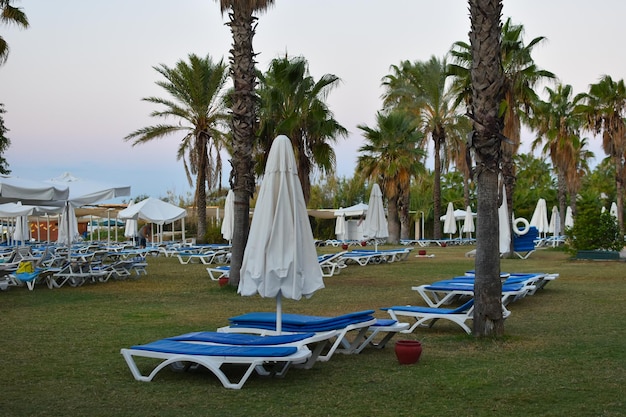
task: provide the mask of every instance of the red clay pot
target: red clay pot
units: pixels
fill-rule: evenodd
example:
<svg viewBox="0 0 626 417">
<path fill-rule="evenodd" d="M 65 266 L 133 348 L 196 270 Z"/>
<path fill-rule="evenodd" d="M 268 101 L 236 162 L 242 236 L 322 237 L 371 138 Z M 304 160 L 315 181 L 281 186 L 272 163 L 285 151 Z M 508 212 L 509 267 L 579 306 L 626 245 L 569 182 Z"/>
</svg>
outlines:
<svg viewBox="0 0 626 417">
<path fill-rule="evenodd" d="M 395 353 L 400 364 L 412 364 L 417 363 L 421 355 L 422 349 L 421 342 L 412 340 L 398 340 L 395 344 Z"/>
</svg>

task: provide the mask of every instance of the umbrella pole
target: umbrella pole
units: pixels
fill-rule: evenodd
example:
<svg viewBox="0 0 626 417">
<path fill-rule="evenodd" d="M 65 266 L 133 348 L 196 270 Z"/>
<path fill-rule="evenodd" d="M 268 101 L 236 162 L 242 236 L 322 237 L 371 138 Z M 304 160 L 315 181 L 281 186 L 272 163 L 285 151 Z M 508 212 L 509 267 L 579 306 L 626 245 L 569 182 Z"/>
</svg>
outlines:
<svg viewBox="0 0 626 417">
<path fill-rule="evenodd" d="M 282 300 L 281 293 L 280 290 L 277 296 L 277 303 L 276 330 L 278 334 L 280 334 L 282 330 Z"/>
</svg>

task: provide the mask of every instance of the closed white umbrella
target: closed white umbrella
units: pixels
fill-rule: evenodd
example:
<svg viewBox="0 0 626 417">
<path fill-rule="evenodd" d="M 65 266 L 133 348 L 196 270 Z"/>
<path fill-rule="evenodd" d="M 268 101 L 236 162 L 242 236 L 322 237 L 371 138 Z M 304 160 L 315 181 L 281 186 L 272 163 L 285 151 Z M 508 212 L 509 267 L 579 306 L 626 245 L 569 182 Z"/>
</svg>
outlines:
<svg viewBox="0 0 626 417">
<path fill-rule="evenodd" d="M 467 206 L 462 230 L 463 232 L 468 234 L 468 237 L 471 237 L 471 233 L 475 232 L 474 219 L 473 221 L 474 215 L 471 210 L 471 206 Z"/>
<path fill-rule="evenodd" d="M 612 202 L 610 209 L 610 214 L 615 218 L 619 217 L 618 216 L 618 210 L 617 206 L 615 202 Z"/>
<path fill-rule="evenodd" d="M 229 190 L 225 202 L 224 216 L 221 227 L 221 233 L 224 239 L 231 242 L 233 236 L 234 228 L 234 192 L 231 190 Z"/>
<path fill-rule="evenodd" d="M 19 202 L 15 203 L 12 202 L 8 203 L 0 204 L 0 217 L 5 217 L 14 219 L 15 223 L 14 222 L 15 228 L 11 236 L 7 236 L 8 240 L 12 239 L 17 242 L 24 242 L 30 239 L 30 228 L 28 220 L 28 215 L 32 214 L 35 208 L 35 206 L 23 205 Z"/>
<path fill-rule="evenodd" d="M 449 202 L 447 208 L 444 221 L 443 230 L 444 234 L 449 234 L 450 236 L 456 234 L 457 230 L 456 220 L 454 212 L 454 207 L 452 202 Z"/>
<path fill-rule="evenodd" d="M 549 223 L 547 215 L 547 210 L 546 199 L 540 198 L 534 211 L 529 225 L 536 227 L 539 233 L 545 235 L 549 230 Z"/>
<path fill-rule="evenodd" d="M 60 217 L 58 223 L 58 236 L 57 243 L 67 245 L 68 249 L 75 242 L 79 240 L 78 225 L 73 204 L 66 204 Z"/>
<path fill-rule="evenodd" d="M 347 231 L 346 223 L 346 219 L 344 214 L 340 214 L 342 215 L 337 216 L 336 220 L 335 229 L 335 234 L 338 240 L 345 240 L 346 235 Z"/>
<path fill-rule="evenodd" d="M 502 202 L 498 209 L 499 227 L 499 248 L 500 254 L 510 253 L 511 240 L 511 236 L 509 224 L 508 209 L 506 193 L 506 189 L 503 183 L 502 190 Z"/>
<path fill-rule="evenodd" d="M 568 228 L 572 228 L 574 225 L 574 221 L 572 209 L 569 205 L 566 210 L 565 221 L 565 227 Z"/>
<path fill-rule="evenodd" d="M 386 239 L 388 236 L 388 225 L 383 206 L 382 193 L 379 186 L 375 183 L 372 188 L 370 195 L 366 217 L 363 226 L 363 236 L 369 239 L 374 239 L 375 245 L 375 250 L 377 250 L 378 239 Z"/>
<path fill-rule="evenodd" d="M 279 333 L 282 329 L 282 297 L 298 300 L 303 296 L 310 297 L 315 291 L 324 287 L 323 280 L 301 186 L 299 181 L 293 148 L 290 139 L 282 134 L 273 141 L 259 192 L 241 268 L 238 293 L 244 296 L 250 296 L 258 293 L 263 297 L 275 297 L 277 302 L 276 329 Z"/>
<path fill-rule="evenodd" d="M 552 236 L 556 236 L 561 234 L 560 225 L 560 215 L 557 207 L 553 206 L 549 223 L 549 229 L 548 231 L 554 235 Z"/>
</svg>

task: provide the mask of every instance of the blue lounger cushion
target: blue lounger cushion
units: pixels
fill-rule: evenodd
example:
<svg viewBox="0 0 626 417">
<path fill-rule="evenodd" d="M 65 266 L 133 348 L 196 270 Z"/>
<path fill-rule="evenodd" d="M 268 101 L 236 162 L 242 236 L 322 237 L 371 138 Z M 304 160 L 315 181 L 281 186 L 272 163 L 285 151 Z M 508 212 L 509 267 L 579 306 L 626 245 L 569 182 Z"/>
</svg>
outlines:
<svg viewBox="0 0 626 417">
<path fill-rule="evenodd" d="M 227 345 L 256 346 L 264 346 L 281 345 L 291 343 L 299 342 L 316 335 L 313 333 L 303 333 L 279 335 L 267 336 L 262 336 L 250 334 L 211 332 L 193 332 L 178 336 L 167 338 L 166 340 L 194 342 L 206 342 Z"/>
<path fill-rule="evenodd" d="M 286 331 L 301 332 L 318 332 L 342 329 L 352 324 L 368 321 L 373 319 L 374 310 L 364 310 L 366 311 L 356 312 L 334 317 L 313 316 L 294 314 L 282 314 L 282 330 Z M 275 330 L 276 326 L 276 312 L 256 312 L 230 318 L 229 320 L 232 327 L 250 327 L 260 329 Z"/>
<path fill-rule="evenodd" d="M 375 324 L 374 324 L 370 327 L 382 327 L 393 326 L 398 323 L 398 321 L 391 319 L 377 319 Z"/>
<path fill-rule="evenodd" d="M 164 339 L 142 345 L 133 346 L 131 349 L 173 354 L 207 356 L 253 357 L 284 357 L 294 354 L 298 351 L 298 347 L 268 346 L 231 346 L 227 345 L 219 346 L 188 343 Z"/>
<path fill-rule="evenodd" d="M 473 282 L 456 282 L 454 280 L 450 281 L 442 281 L 431 284 L 424 287 L 426 290 L 433 291 L 473 291 L 474 287 Z M 524 287 L 524 283 L 520 283 L 506 284 L 506 283 L 502 285 L 502 292 L 514 292 L 522 290 Z"/>
<path fill-rule="evenodd" d="M 473 306 L 474 300 L 475 299 L 471 299 L 464 304 L 454 309 L 446 308 L 438 308 L 418 306 L 401 306 L 385 307 L 381 310 L 389 310 L 402 311 L 423 313 L 434 314 L 458 314 L 466 312 L 469 308 Z"/>
</svg>

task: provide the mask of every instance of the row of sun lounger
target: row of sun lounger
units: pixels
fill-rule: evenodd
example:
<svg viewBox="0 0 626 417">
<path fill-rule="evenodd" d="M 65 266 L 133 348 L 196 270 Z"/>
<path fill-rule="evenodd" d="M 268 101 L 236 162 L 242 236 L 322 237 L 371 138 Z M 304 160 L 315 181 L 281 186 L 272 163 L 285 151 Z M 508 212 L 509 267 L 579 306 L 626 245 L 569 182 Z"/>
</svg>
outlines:
<svg viewBox="0 0 626 417">
<path fill-rule="evenodd" d="M 398 262 L 406 259 L 414 248 L 398 248 L 400 249 L 371 250 L 361 249 L 357 249 L 350 251 L 344 251 L 319 255 L 318 260 L 324 277 L 330 277 L 339 274 L 341 270 L 351 264 L 362 266 L 376 264 Z M 215 265 L 206 268 L 207 272 L 212 280 L 217 281 L 222 277 L 228 277 L 230 272 L 230 265 Z"/>
<path fill-rule="evenodd" d="M 382 348 L 397 333 L 410 333 L 419 328 L 431 327 L 439 320 L 449 321 L 461 327 L 466 333 L 471 334 L 471 329 L 468 323 L 473 317 L 474 301 L 473 294 L 474 278 L 473 271 L 468 271 L 465 275 L 413 288 L 429 306 L 394 306 L 380 308 L 390 314 L 390 319 L 374 318 L 374 310 L 367 310 L 334 317 L 327 317 L 287 314 L 281 316 L 282 328 L 281 332 L 276 331 L 277 317 L 275 312 L 264 312 L 250 313 L 230 318 L 229 325 L 218 329 L 214 332 L 194 332 L 121 349 L 122 354 L 134 378 L 140 381 L 151 381 L 160 371 L 169 366 L 176 371 L 201 366 L 214 373 L 225 388 L 240 389 L 254 372 L 263 375 L 285 376 L 290 367 L 309 369 L 317 362 L 328 361 L 335 353 L 358 354 L 368 346 Z M 511 314 L 507 307 L 511 302 L 535 293 L 557 278 L 559 274 L 535 273 L 503 274 L 502 299 L 503 317 L 507 318 Z M 146 374 L 142 373 L 135 361 L 137 357 L 156 359 L 158 363 Z M 232 380 L 222 369 L 228 365 L 238 365 L 244 368 L 237 380 Z M 448 307 L 451 303 L 461 303 L 457 306 Z"/>
<path fill-rule="evenodd" d="M 473 319 L 474 301 L 474 278 L 473 271 L 468 271 L 466 275 L 446 280 L 438 281 L 428 284 L 412 287 L 421 297 L 427 306 L 417 305 L 394 306 L 382 308 L 395 320 L 413 320 L 413 325 L 406 331 L 411 332 L 420 327 L 431 327 L 439 320 L 449 321 L 458 325 L 470 335 L 472 331 L 467 323 Z M 543 288 L 550 282 L 558 278 L 559 274 L 539 273 L 514 273 L 502 275 L 502 300 L 503 317 L 507 318 L 511 313 L 507 306 L 512 302 L 533 294 L 538 290 Z M 455 307 L 446 307 L 454 303 Z"/>
<path fill-rule="evenodd" d="M 28 246 L 23 246 L 12 250 L 19 255 L 19 261 L 12 261 L 13 256 L 9 255 L 5 261 L 0 264 L 0 289 L 6 289 L 11 286 L 26 286 L 29 290 L 33 290 L 37 284 L 44 284 L 51 289 L 68 285 L 76 287 L 88 282 L 107 282 L 110 278 L 124 279 L 133 275 L 137 276 L 146 274 L 147 264 L 145 260 L 146 251 L 133 249 L 115 250 L 99 247 L 76 247 L 69 250 L 63 247 L 49 246 L 42 249 Z"/>
<path fill-rule="evenodd" d="M 382 348 L 397 333 L 408 328 L 408 324 L 390 320 L 375 319 L 373 309 L 334 317 L 328 317 L 282 314 L 282 332 L 276 332 L 276 313 L 249 313 L 229 319 L 230 324 L 213 332 L 194 332 L 155 341 L 120 350 L 134 378 L 140 381 L 150 381 L 163 369 L 168 366 L 180 370 L 200 365 L 214 373 L 225 388 L 240 389 L 254 372 L 266 376 L 271 375 L 283 377 L 291 366 L 308 369 L 317 362 L 328 361 L 335 353 L 358 354 L 367 346 Z M 157 359 L 157 365 L 146 374 L 141 371 L 135 361 L 136 357 Z M 235 381 L 225 373 L 223 368 L 229 365 L 238 365 L 242 367 L 242 372 Z M 374 341 L 384 334 L 381 340 Z"/>
</svg>

